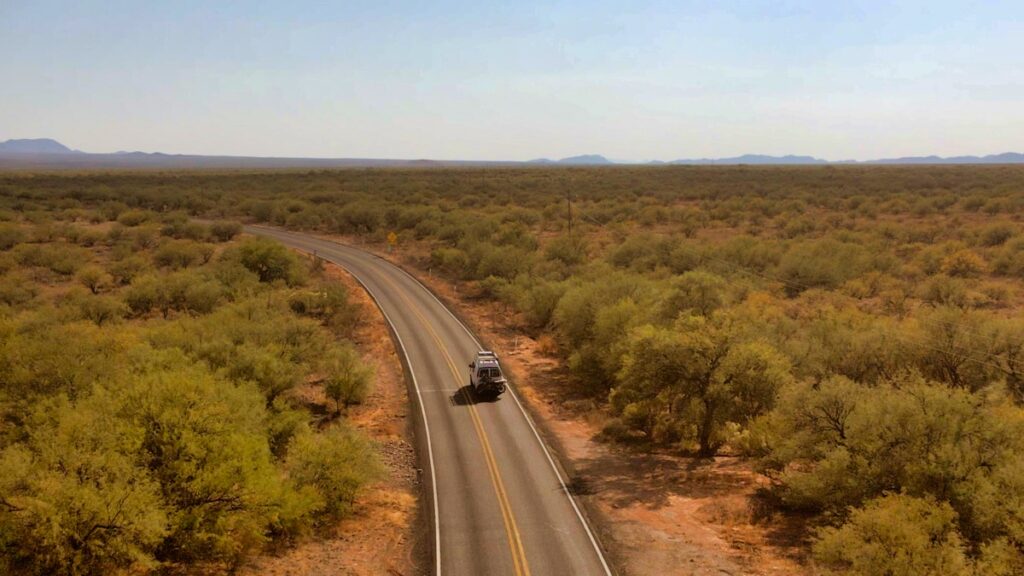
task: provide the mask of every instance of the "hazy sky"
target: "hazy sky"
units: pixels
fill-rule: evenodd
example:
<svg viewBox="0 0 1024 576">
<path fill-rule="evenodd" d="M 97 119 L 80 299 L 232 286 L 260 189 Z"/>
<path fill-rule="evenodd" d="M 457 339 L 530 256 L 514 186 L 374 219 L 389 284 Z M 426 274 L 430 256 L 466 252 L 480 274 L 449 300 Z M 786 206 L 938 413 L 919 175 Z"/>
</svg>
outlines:
<svg viewBox="0 0 1024 576">
<path fill-rule="evenodd" d="M 83 151 L 137 150 L 211 154 L 466 159 L 524 159 L 596 153 L 623 160 L 794 153 L 839 159 L 934 153 L 944 155 L 1024 151 L 1024 1 L 834 2 L 830 1 L 650 2 L 330 1 L 248 2 L 234 1 L 0 0 L 0 138 L 52 137 Z"/>
</svg>

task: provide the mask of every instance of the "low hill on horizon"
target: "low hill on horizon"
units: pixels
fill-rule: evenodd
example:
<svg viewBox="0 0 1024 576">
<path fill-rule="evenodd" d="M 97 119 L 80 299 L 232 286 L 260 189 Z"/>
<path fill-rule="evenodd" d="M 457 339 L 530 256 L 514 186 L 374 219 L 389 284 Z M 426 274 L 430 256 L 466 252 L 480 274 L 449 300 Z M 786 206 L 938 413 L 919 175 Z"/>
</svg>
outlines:
<svg viewBox="0 0 1024 576">
<path fill-rule="evenodd" d="M 0 154 L 73 154 L 78 153 L 55 140 L 48 138 L 41 138 L 37 139 L 11 139 L 0 143 Z"/>
<path fill-rule="evenodd" d="M 844 165 L 853 164 L 868 165 L 877 164 L 900 165 L 951 164 L 1024 164 L 1024 154 L 1012 152 L 982 156 L 917 156 L 861 161 L 831 161 L 807 155 L 789 155 L 779 156 L 752 154 L 721 158 L 679 159 L 668 161 L 655 160 L 648 162 L 617 162 L 599 154 L 584 154 L 555 160 L 543 158 L 526 161 L 504 160 L 486 161 L 413 159 L 264 157 L 217 155 L 201 155 L 136 152 L 90 153 L 71 149 L 53 138 L 15 139 L 0 142 L 0 169 L 59 168 L 71 169 L 130 168 L 164 168 L 169 169 L 192 168 L 303 168 L 318 169 L 352 167 L 499 166 L 517 165 L 556 166 L 591 166 L 645 164 L 652 165 Z"/>
</svg>

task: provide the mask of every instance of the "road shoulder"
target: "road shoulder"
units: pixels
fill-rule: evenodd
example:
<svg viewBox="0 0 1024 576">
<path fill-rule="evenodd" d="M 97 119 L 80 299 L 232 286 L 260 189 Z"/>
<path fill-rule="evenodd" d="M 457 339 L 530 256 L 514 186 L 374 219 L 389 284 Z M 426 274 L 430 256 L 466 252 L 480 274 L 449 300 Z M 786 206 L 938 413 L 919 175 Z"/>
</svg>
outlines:
<svg viewBox="0 0 1024 576">
<path fill-rule="evenodd" d="M 327 536 L 304 541 L 276 556 L 263 555 L 240 572 L 244 575 L 295 576 L 321 576 L 342 574 L 356 576 L 401 576 L 425 573 L 416 542 L 422 531 L 419 504 L 420 491 L 410 412 L 412 405 L 408 397 L 401 363 L 382 314 L 359 283 L 340 266 L 324 261 L 326 277 L 345 285 L 352 302 L 358 305 L 361 321 L 351 337 L 364 362 L 374 368 L 374 388 L 364 403 L 349 408 L 345 417 L 352 426 L 362 431 L 378 445 L 381 458 L 386 467 L 386 477 L 368 488 L 358 501 L 352 515 L 331 528 Z M 311 402 L 328 404 L 322 392 L 314 382 L 301 391 Z"/>
</svg>

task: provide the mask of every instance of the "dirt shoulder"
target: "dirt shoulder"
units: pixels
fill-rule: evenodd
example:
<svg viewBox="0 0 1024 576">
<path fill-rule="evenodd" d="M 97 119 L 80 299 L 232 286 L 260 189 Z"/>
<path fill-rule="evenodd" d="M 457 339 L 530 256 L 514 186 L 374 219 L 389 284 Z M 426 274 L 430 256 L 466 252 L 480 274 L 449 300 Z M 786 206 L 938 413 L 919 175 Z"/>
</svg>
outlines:
<svg viewBox="0 0 1024 576">
<path fill-rule="evenodd" d="M 278 555 L 262 555 L 240 571 L 244 575 L 299 576 L 350 575 L 355 576 L 405 576 L 419 573 L 414 551 L 419 490 L 411 423 L 409 417 L 410 404 L 401 365 L 383 317 L 365 291 L 343 268 L 325 262 L 325 272 L 328 277 L 345 285 L 352 300 L 361 309 L 361 320 L 352 338 L 364 361 L 373 367 L 375 372 L 374 389 L 363 404 L 349 408 L 345 417 L 350 424 L 365 433 L 377 443 L 387 470 L 386 478 L 371 486 L 358 500 L 353 514 L 333 527 L 324 535 L 299 544 Z M 304 401 L 315 405 L 322 404 L 324 411 L 334 410 L 317 383 L 309 383 L 300 392 Z"/>
</svg>

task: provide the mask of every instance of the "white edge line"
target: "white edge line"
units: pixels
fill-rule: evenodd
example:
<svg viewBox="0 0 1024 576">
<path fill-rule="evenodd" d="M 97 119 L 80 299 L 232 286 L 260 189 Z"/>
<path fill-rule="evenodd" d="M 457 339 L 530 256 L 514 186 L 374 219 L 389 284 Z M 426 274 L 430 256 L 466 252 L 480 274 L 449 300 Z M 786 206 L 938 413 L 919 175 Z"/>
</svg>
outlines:
<svg viewBox="0 0 1024 576">
<path fill-rule="evenodd" d="M 415 373 L 404 344 L 398 332 L 396 327 L 376 296 L 355 272 L 347 268 L 346 269 L 374 301 L 383 316 L 390 326 L 410 373 L 418 399 L 425 432 L 429 465 L 431 476 L 431 485 L 432 489 L 435 542 L 435 572 L 436 576 L 441 576 L 441 548 L 440 539 L 439 504 L 437 490 L 435 467 L 431 441 L 429 427 L 420 388 Z M 325 240 L 312 238 L 322 242 Z M 347 247 L 339 243 L 335 243 L 343 247 Z M 339 262 L 333 262 L 343 267 Z M 263 228 L 269 230 L 275 230 L 271 228 Z M 287 236 L 291 232 L 285 232 Z"/>
<path fill-rule="evenodd" d="M 541 447 L 551 467 L 559 481 L 577 516 L 584 528 L 591 543 L 599 558 L 607 576 L 613 576 L 611 571 L 596 539 L 561 474 L 551 454 L 528 413 L 511 386 L 508 389 Z M 393 266 L 414 281 L 422 288 L 444 309 L 447 314 L 459 324 L 479 349 L 483 349 L 481 343 L 473 333 L 434 293 L 419 280 L 401 267 L 392 263 L 381 257 L 369 252 L 363 251 Z"/>
</svg>

